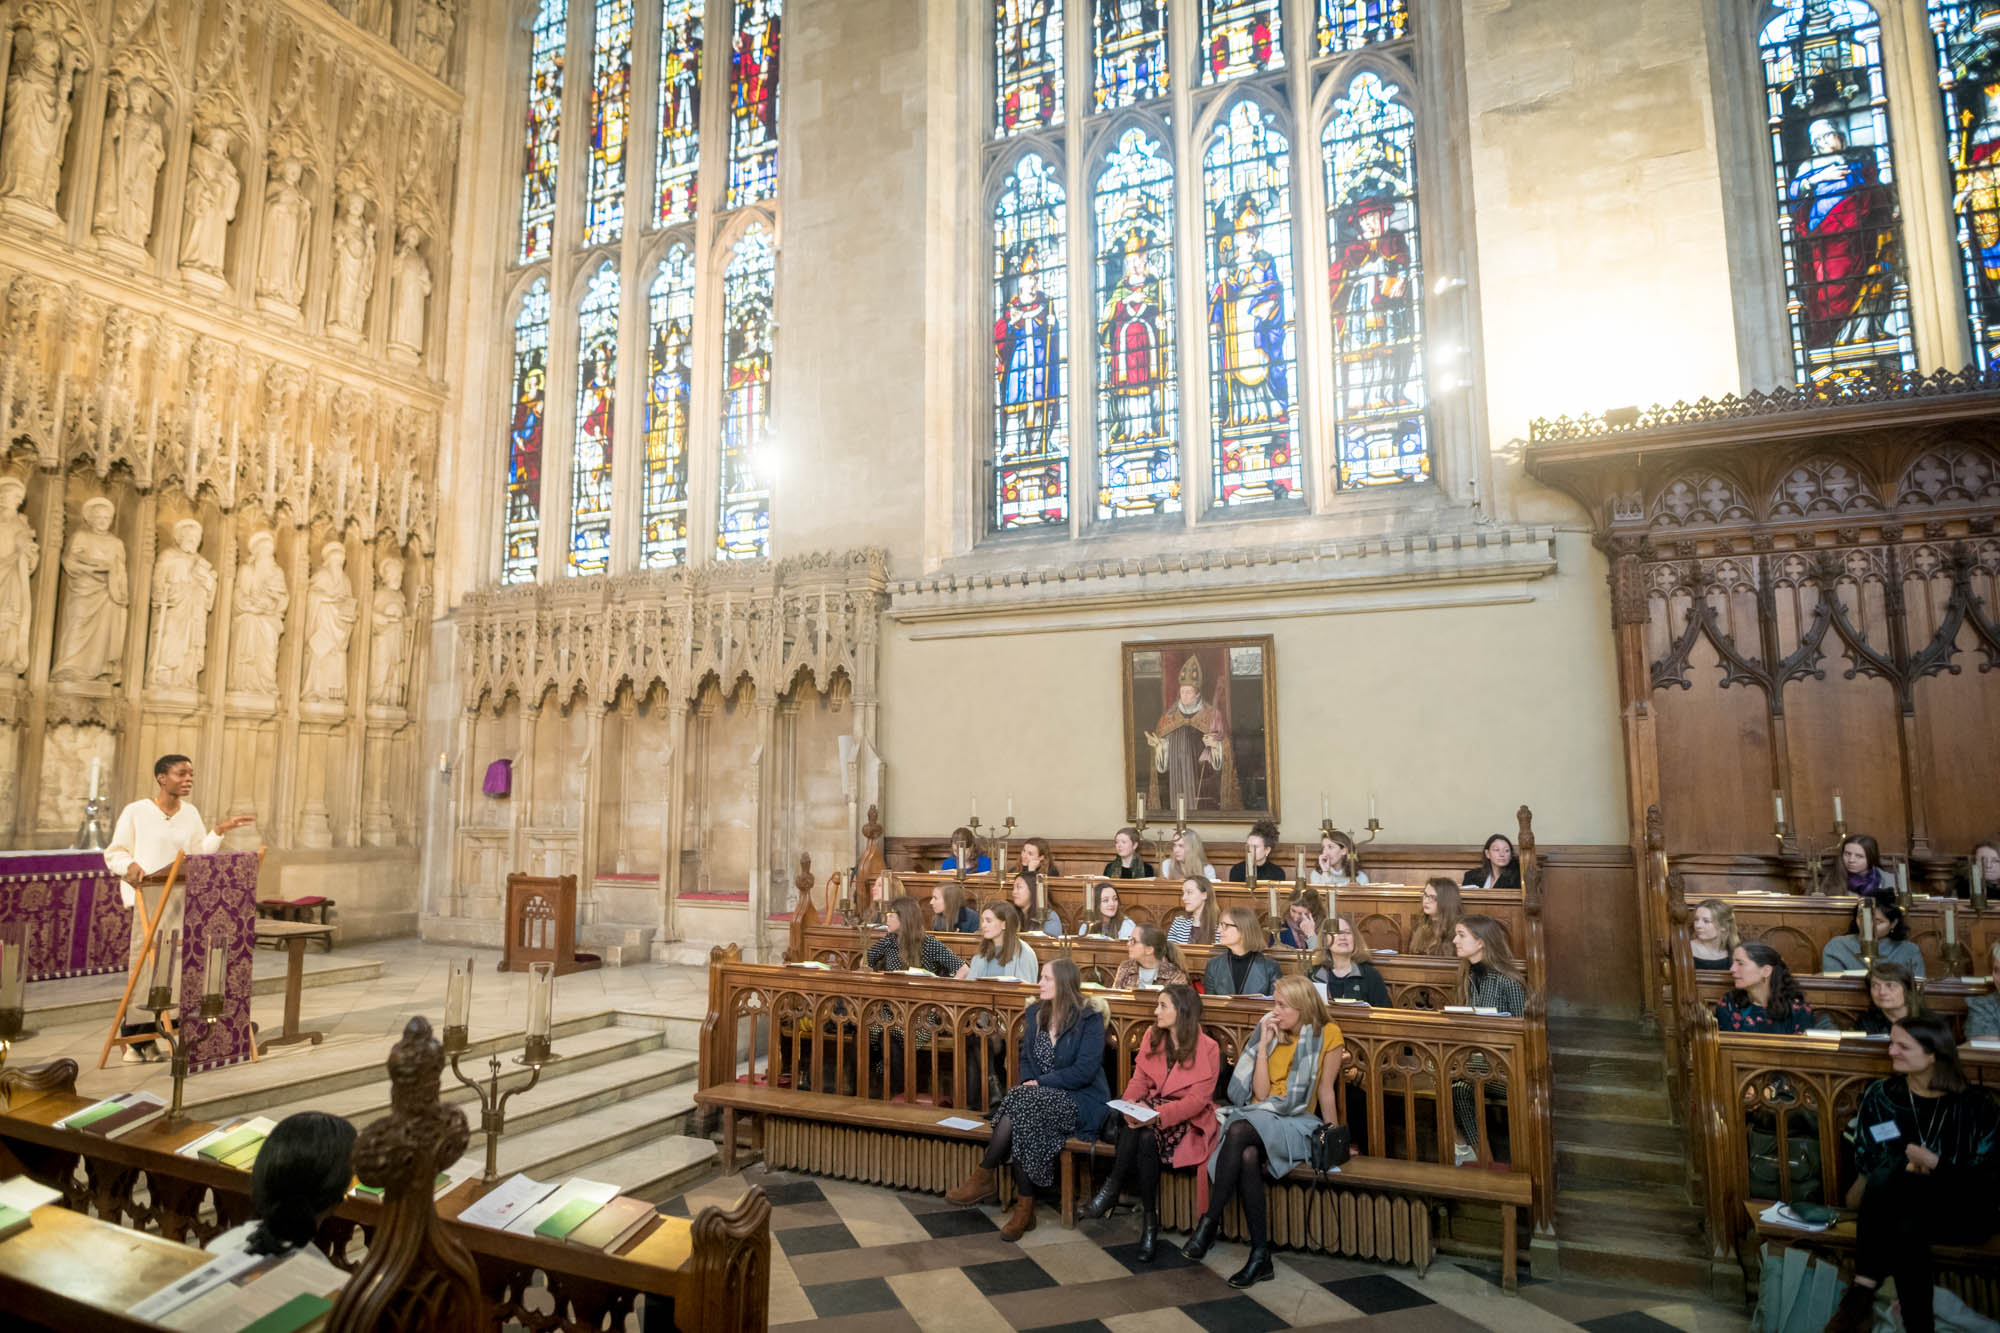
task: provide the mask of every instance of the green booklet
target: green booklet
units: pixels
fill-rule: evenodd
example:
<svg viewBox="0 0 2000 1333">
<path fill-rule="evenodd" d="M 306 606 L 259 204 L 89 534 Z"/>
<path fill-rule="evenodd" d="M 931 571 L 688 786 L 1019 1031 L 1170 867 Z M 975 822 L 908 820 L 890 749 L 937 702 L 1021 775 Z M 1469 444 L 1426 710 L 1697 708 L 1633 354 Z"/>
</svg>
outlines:
<svg viewBox="0 0 2000 1333">
<path fill-rule="evenodd" d="M 4 1240 L 31 1226 L 31 1217 L 28 1212 L 8 1206 L 0 1205 L 0 1240 Z"/>
<path fill-rule="evenodd" d="M 548 1239 L 561 1240 L 603 1208 L 604 1204 L 586 1199 L 576 1199 L 567 1204 L 545 1219 L 535 1229 L 535 1234 Z"/>
<path fill-rule="evenodd" d="M 244 1326 L 239 1333 L 293 1333 L 331 1310 L 333 1302 L 325 1297 L 301 1292 L 276 1309 Z"/>
<path fill-rule="evenodd" d="M 66 1130 L 77 1130 L 125 1110 L 128 1094 L 120 1094 L 92 1105 L 58 1122 L 57 1127 Z"/>
<path fill-rule="evenodd" d="M 261 1129 L 244 1126 L 206 1145 L 199 1150 L 199 1156 L 207 1160 L 219 1162 L 225 1161 L 234 1154 L 264 1139 L 266 1135 Z"/>
</svg>

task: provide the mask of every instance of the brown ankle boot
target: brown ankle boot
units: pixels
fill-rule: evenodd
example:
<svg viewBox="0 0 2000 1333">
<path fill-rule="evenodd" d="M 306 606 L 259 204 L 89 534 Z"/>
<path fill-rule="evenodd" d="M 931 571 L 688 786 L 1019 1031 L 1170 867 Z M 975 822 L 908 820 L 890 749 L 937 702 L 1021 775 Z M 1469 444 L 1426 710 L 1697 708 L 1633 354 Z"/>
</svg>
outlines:
<svg viewBox="0 0 2000 1333">
<path fill-rule="evenodd" d="M 969 1207 L 997 1198 L 996 1176 L 993 1170 L 979 1166 L 962 1182 L 947 1192 L 945 1198 L 956 1204 Z"/>
<path fill-rule="evenodd" d="M 1024 1233 L 1033 1229 L 1035 1225 L 1035 1199 L 1032 1193 L 1019 1195 L 1000 1230 L 1001 1239 L 1010 1242 L 1018 1241 Z"/>
</svg>

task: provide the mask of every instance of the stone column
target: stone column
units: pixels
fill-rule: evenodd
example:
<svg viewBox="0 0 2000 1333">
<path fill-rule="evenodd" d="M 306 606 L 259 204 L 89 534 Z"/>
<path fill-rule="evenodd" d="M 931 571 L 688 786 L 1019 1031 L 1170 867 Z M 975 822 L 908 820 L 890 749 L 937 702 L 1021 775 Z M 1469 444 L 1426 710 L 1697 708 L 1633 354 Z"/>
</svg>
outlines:
<svg viewBox="0 0 2000 1333">
<path fill-rule="evenodd" d="M 768 953 L 767 925 L 770 912 L 771 865 L 773 860 L 771 807 L 773 800 L 777 766 L 774 762 L 776 702 L 768 691 L 760 689 L 754 703 L 757 744 L 752 763 L 754 800 L 749 897 L 750 943 L 745 950 L 753 949 L 757 961 L 766 961 Z"/>
</svg>

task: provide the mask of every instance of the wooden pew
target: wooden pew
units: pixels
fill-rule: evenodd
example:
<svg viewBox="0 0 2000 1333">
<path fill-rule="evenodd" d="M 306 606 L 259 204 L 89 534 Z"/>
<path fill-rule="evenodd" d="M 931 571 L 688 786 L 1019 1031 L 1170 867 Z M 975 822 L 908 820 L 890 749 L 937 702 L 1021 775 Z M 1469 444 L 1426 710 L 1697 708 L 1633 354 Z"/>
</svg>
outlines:
<svg viewBox="0 0 2000 1333">
<path fill-rule="evenodd" d="M 494 1333 L 516 1322 L 574 1333 L 621 1325 L 639 1293 L 671 1302 L 676 1326 L 690 1333 L 722 1329 L 762 1330 L 767 1324 L 768 1297 L 762 1274 L 752 1292 L 745 1282 L 745 1265 L 769 1247 L 769 1201 L 755 1188 L 731 1212 L 710 1208 L 692 1220 L 665 1218 L 615 1256 L 456 1221 L 487 1188 L 475 1178 L 458 1186 L 435 1204 L 446 1229 L 475 1259 Z M 175 1150 L 217 1127 L 193 1120 L 168 1129 L 161 1120 L 116 1140 L 55 1128 L 55 1122 L 92 1103 L 74 1093 L 75 1063 L 64 1059 L 37 1086 L 0 1081 L 13 1103 L 0 1117 L 0 1177 L 23 1172 L 61 1192 L 69 1209 L 197 1247 L 250 1216 L 250 1175 L 215 1163 L 182 1157 Z M 349 1194 L 323 1226 L 316 1242 L 338 1266 L 353 1273 L 362 1257 L 348 1254 L 355 1233 L 371 1240 L 384 1215 L 383 1203 Z M 522 1304 L 538 1277 L 555 1304 L 555 1320 Z M 147 1187 L 134 1190 L 143 1171 Z"/>
<path fill-rule="evenodd" d="M 1412 845 L 1365 843 L 1359 848 L 1363 869 L 1371 881 L 1391 885 L 1421 885 L 1431 877 L 1446 876 L 1457 882 L 1481 861 L 1482 838 L 1464 845 Z M 1061 873 L 1075 877 L 1097 876 L 1114 855 L 1111 837 L 1049 837 L 1052 862 Z M 888 867 L 901 873 L 933 869 L 952 854 L 948 834 L 891 837 L 884 840 Z M 1225 835 L 1209 835 L 1206 840 L 1211 861 L 1224 878 L 1245 857 L 1241 829 Z M 1281 841 L 1273 862 L 1289 873 L 1296 869 L 1298 855 L 1303 855 L 1309 871 L 1320 854 L 1316 828 L 1308 840 Z M 1158 868 L 1170 850 L 1173 830 L 1150 825 L 1142 859 Z M 1009 841 L 1008 864 L 1010 871 L 1018 862 L 1022 835 Z M 992 852 L 990 838 L 983 844 Z"/>
<path fill-rule="evenodd" d="M 1000 1044 L 1004 1087 L 1018 1081 L 1020 1030 L 1035 991 L 1026 985 L 833 970 L 808 964 L 756 965 L 726 959 L 712 963 L 697 1103 L 722 1112 L 725 1171 L 733 1165 L 740 1122 L 757 1125 L 767 1166 L 813 1171 L 905 1189 L 943 1191 L 976 1163 L 987 1128 L 952 1129 L 937 1123 L 948 1115 L 982 1116 L 991 1110 L 984 1060 L 990 1033 Z M 1429 1254 L 1427 1198 L 1497 1205 L 1502 1215 L 1502 1257 L 1512 1282 L 1516 1212 L 1553 1190 L 1553 1162 L 1536 1121 L 1549 1115 L 1547 1091 L 1535 1092 L 1527 1020 L 1340 1006 L 1336 1010 L 1348 1054 L 1348 1093 L 1365 1119 L 1364 1153 L 1318 1190 L 1303 1171 L 1281 1184 L 1272 1210 L 1274 1242 L 1423 1263 Z M 1123 1088 L 1153 1012 L 1149 995 L 1093 991 L 1110 1012 L 1106 1076 L 1115 1091 Z M 1456 1078 L 1475 1085 L 1481 1167 L 1492 1166 L 1499 1112 L 1505 1112 L 1510 1152 L 1505 1171 L 1450 1166 L 1456 1135 L 1447 1085 Z M 1206 999 L 1203 1024 L 1232 1064 L 1271 1002 L 1254 996 Z M 1174 1228 L 1193 1224 L 1192 1175 L 1177 1172 L 1162 1198 L 1163 1220 Z M 1075 1160 L 1100 1148 L 1073 1140 L 1060 1166 L 1064 1224 L 1075 1216 Z M 870 1057 L 871 1028 L 879 1032 L 880 1066 Z M 1485 1074 L 1467 1067 L 1475 1051 L 1486 1057 Z"/>
<path fill-rule="evenodd" d="M 1436 1008 L 1464 1002 L 1465 966 L 1462 960 L 1394 954 L 1373 956 L 1368 960 L 1382 973 L 1394 1007 Z M 808 904 L 793 916 L 785 962 L 817 961 L 846 970 L 862 970 L 867 949 L 879 936 L 878 932 L 847 926 L 829 926 L 818 923 L 816 908 Z M 1085 982 L 1108 986 L 1128 954 L 1125 942 L 1093 936 L 1069 937 L 1027 936 L 1025 941 L 1041 960 L 1066 956 L 1078 966 Z M 934 931 L 932 935 L 961 958 L 970 961 L 983 943 L 977 935 Z M 1191 978 L 1198 978 L 1217 948 L 1211 945 L 1178 945 Z M 1307 956 L 1289 949 L 1273 949 L 1268 952 L 1287 975 L 1304 971 Z"/>
<path fill-rule="evenodd" d="M 1871 1004 L 1867 978 L 1812 974 L 1795 976 L 1816 1018 L 1828 1019 L 1836 1030 L 1856 1031 Z M 1968 998 L 1989 993 L 1992 988 L 1988 978 L 1919 980 L 1918 986 L 1929 1009 L 1950 1021 L 1957 1038 L 1963 1043 Z M 1725 998 L 1733 985 L 1726 973 L 1703 972 L 1697 975 L 1701 1002 L 1711 1008 Z"/>
<path fill-rule="evenodd" d="M 1679 872 L 1680 858 L 1675 858 L 1673 870 L 1689 909 L 1713 895 L 1731 906 L 1742 939 L 1764 942 L 1777 950 L 1794 973 L 1819 971 L 1822 950 L 1830 940 L 1852 932 L 1856 900 L 1853 896 L 1816 896 L 1749 893 L 1722 895 L 1696 894 Z M 1942 898 L 1915 898 L 1907 915 L 1909 938 L 1920 946 L 1929 976 L 1940 977 L 1951 974 L 1943 956 L 1946 906 L 1955 903 L 1959 947 L 1969 951 L 1974 972 L 1985 975 L 1987 951 L 2000 936 L 2000 904 L 1990 903 L 1985 913 L 1976 913 L 1969 902 Z"/>
</svg>

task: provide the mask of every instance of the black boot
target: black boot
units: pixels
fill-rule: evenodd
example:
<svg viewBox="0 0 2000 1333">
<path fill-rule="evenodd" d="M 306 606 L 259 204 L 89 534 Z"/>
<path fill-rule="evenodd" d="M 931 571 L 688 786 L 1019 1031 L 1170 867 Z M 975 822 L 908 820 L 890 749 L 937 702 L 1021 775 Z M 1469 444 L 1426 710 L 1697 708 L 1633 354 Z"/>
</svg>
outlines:
<svg viewBox="0 0 2000 1333">
<path fill-rule="evenodd" d="M 1259 1282 L 1273 1279 L 1275 1275 L 1274 1267 L 1269 1245 L 1252 1245 L 1245 1266 L 1226 1280 L 1234 1288 L 1246 1288 Z"/>
<path fill-rule="evenodd" d="M 1080 1210 L 1080 1216 L 1087 1219 L 1099 1219 L 1109 1213 L 1119 1202 L 1122 1183 L 1115 1169 L 1098 1190 Z"/>
<path fill-rule="evenodd" d="M 1141 1230 L 1137 1257 L 1139 1262 L 1149 1264 L 1154 1261 L 1160 1229 L 1160 1219 L 1157 1199 L 1141 1199 Z"/>
<path fill-rule="evenodd" d="M 1205 1213 L 1197 1222 L 1189 1240 L 1182 1248 L 1183 1257 L 1198 1261 L 1204 1258 L 1214 1242 L 1220 1223 L 1214 1218 Z"/>
</svg>

